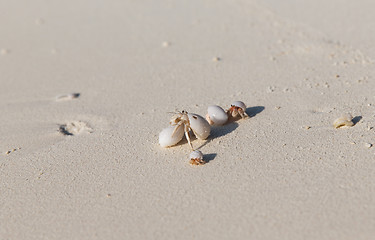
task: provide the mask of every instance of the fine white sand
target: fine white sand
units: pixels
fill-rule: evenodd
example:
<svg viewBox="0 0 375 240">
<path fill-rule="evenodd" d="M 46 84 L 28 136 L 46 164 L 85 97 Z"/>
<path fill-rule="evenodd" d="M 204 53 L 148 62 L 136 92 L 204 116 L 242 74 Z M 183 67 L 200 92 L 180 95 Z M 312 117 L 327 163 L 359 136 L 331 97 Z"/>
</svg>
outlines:
<svg viewBox="0 0 375 240">
<path fill-rule="evenodd" d="M 373 239 L 375 232 L 375 135 L 375 47 L 374 4 L 372 0 L 349 1 L 317 1 L 179 0 L 101 1 L 97 0 L 55 1 L 12 1 L 0 0 L 0 32 L 0 110 L 0 239 L 341 239 Z M 216 104 L 226 108 L 235 100 L 243 100 L 248 106 L 247 113 L 253 117 L 215 128 L 207 141 L 194 140 L 192 144 L 203 152 L 208 163 L 202 166 L 190 166 L 188 157 L 190 150 L 185 140 L 175 147 L 165 149 L 158 146 L 158 134 L 168 123 L 172 112 L 182 110 L 204 115 L 208 105 Z M 349 128 L 333 129 L 332 122 L 346 112 L 352 114 L 356 124 Z"/>
</svg>

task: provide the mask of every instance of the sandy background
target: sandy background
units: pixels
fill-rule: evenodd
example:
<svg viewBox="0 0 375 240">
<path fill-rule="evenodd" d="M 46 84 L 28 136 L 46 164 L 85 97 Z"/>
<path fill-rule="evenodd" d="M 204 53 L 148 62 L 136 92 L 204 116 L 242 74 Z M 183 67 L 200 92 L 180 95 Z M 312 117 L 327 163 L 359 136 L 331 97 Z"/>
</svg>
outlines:
<svg viewBox="0 0 375 240">
<path fill-rule="evenodd" d="M 295 1 L 196 0 L 174 1 L 86 1 L 12 1 L 0 0 L 0 111 L 0 239 L 372 239 L 375 234 L 375 147 L 368 147 L 374 144 L 375 111 L 375 46 L 375 4 L 372 0 L 350 1 Z M 195 167 L 188 164 L 189 146 L 185 143 L 166 150 L 158 146 L 157 135 L 168 123 L 171 111 L 184 110 L 204 115 L 209 104 L 216 104 L 226 107 L 234 100 L 244 101 L 252 118 L 238 121 L 221 128 L 214 128 L 208 141 L 194 141 L 209 161 L 205 166 Z M 350 112 L 358 121 L 354 127 L 346 129 L 333 129 L 332 122 L 344 112 Z M 84 124 L 79 135 L 67 136 L 58 131 L 60 127 L 71 122 Z M 80 98 L 56 102 L 56 95 L 80 92 Z"/>
</svg>

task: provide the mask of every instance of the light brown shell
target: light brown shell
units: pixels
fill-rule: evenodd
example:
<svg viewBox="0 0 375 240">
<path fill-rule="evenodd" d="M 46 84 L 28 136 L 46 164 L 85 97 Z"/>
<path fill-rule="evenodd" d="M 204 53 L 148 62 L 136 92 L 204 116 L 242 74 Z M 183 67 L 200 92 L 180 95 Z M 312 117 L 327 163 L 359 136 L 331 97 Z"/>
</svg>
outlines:
<svg viewBox="0 0 375 240">
<path fill-rule="evenodd" d="M 333 126 L 336 128 L 346 127 L 350 127 L 354 126 L 354 124 L 352 120 L 353 118 L 351 114 L 346 114 L 338 118 L 333 122 Z"/>
</svg>

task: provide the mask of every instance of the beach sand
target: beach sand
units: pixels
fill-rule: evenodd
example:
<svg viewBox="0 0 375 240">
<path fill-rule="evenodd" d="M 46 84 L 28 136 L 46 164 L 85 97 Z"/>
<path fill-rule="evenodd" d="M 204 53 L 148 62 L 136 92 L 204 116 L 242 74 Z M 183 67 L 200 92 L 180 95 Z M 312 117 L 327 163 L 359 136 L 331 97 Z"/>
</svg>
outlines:
<svg viewBox="0 0 375 240">
<path fill-rule="evenodd" d="M 372 239 L 375 234 L 375 140 L 375 67 L 375 26 L 374 3 L 369 0 L 355 1 L 304 1 L 307 5 L 291 0 L 279 2 L 275 0 L 258 1 L 230 0 L 96 1 L 11 1 L 1 0 L 0 5 L 0 50 L 0 121 L 0 239 L 342 239 Z M 190 166 L 188 156 L 191 152 L 186 140 L 171 148 L 161 148 L 158 143 L 158 133 L 169 124 L 170 112 L 184 110 L 205 116 L 208 105 L 217 104 L 227 109 L 234 100 L 245 101 L 250 118 L 236 121 L 221 127 L 214 127 L 207 141 L 194 139 L 193 145 L 204 153 L 208 163 L 202 166 Z M 332 122 L 346 112 L 353 115 L 355 123 L 354 127 L 334 129 Z"/>
</svg>

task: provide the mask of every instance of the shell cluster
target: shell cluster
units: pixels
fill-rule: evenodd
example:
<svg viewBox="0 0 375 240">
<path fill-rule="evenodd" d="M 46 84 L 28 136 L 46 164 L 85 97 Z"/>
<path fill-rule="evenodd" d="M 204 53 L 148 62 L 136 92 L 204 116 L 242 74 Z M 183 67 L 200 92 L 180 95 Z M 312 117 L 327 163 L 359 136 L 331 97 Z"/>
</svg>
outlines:
<svg viewBox="0 0 375 240">
<path fill-rule="evenodd" d="M 206 118 L 194 113 L 189 113 L 185 111 L 177 112 L 170 120 L 170 125 L 162 130 L 159 134 L 159 144 L 163 147 L 170 147 L 179 143 L 185 136 L 189 145 L 193 152 L 189 155 L 191 165 L 202 165 L 206 163 L 203 158 L 202 152 L 194 149 L 190 138 L 190 134 L 194 134 L 196 138 L 203 140 L 207 139 L 209 137 L 211 130 L 211 125 L 217 126 L 226 124 L 229 119 L 241 117 L 242 118 L 249 117 L 246 113 L 246 105 L 240 101 L 236 101 L 231 104 L 229 109 L 225 111 L 224 109 L 216 105 L 209 106 L 207 110 Z"/>
<path fill-rule="evenodd" d="M 207 109 L 207 113 L 204 118 L 198 114 L 185 112 L 187 111 L 177 112 L 170 120 L 170 125 L 162 130 L 159 135 L 159 144 L 163 147 L 170 147 L 179 143 L 185 136 L 192 151 L 189 157 L 191 165 L 203 165 L 207 162 L 204 159 L 204 154 L 199 150 L 194 149 L 191 140 L 192 133 L 197 138 L 203 140 L 207 139 L 211 132 L 211 126 L 221 126 L 226 124 L 231 121 L 238 119 L 243 119 L 249 117 L 246 111 L 246 105 L 241 101 L 236 101 L 231 104 L 229 109 L 225 110 L 221 107 L 217 105 L 210 105 Z M 346 128 L 354 126 L 359 121 L 354 121 L 357 117 L 353 119 L 352 114 L 345 114 L 333 121 L 333 128 Z M 374 145 L 368 143 L 364 146 L 370 148 Z M 305 129 L 310 129 L 310 126 L 305 126 Z M 72 95 L 68 95 L 68 98 L 73 98 Z M 66 98 L 65 96 L 61 98 Z"/>
<path fill-rule="evenodd" d="M 217 126 L 226 124 L 230 118 L 235 118 L 239 117 L 244 118 L 248 117 L 247 113 L 246 112 L 246 105 L 241 101 L 236 101 L 232 103 L 230 108 L 226 111 L 222 108 L 220 106 L 214 105 L 209 106 L 207 110 L 206 119 L 209 123 L 211 125 Z"/>
</svg>

